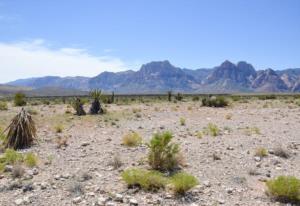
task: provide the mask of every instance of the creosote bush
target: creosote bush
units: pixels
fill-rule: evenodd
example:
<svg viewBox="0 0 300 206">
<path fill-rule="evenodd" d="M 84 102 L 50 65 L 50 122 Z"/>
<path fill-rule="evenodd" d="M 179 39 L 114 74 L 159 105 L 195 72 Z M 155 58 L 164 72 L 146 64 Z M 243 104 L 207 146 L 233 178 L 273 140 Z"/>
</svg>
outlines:
<svg viewBox="0 0 300 206">
<path fill-rule="evenodd" d="M 0 111 L 3 111 L 8 110 L 8 106 L 6 102 L 2 101 L 0 101 Z"/>
<path fill-rule="evenodd" d="M 141 144 L 142 142 L 142 137 L 136 132 L 131 132 L 127 134 L 122 138 L 122 142 L 124 146 L 125 145 L 131 147 L 137 146 Z"/>
<path fill-rule="evenodd" d="M 179 152 L 179 145 L 177 144 L 171 143 L 171 141 L 173 137 L 172 133 L 168 132 L 165 132 L 161 133 L 157 133 L 155 134 L 147 145 L 150 150 L 148 156 L 148 160 L 149 164 L 153 169 L 158 170 L 173 170 L 177 168 L 179 164 L 178 158 Z"/>
<path fill-rule="evenodd" d="M 8 132 L 7 137 L 5 143 L 5 148 L 22 149 L 31 146 L 33 142 L 36 137 L 36 129 L 35 124 L 30 114 L 29 114 L 22 108 L 21 112 L 14 117 L 12 121 L 8 127 Z"/>
<path fill-rule="evenodd" d="M 27 103 L 25 99 L 26 98 L 25 94 L 21 93 L 16 93 L 14 97 L 14 102 L 15 106 L 25 106 Z"/>
<path fill-rule="evenodd" d="M 267 181 L 266 185 L 267 185 L 268 190 L 268 194 L 275 198 L 277 200 L 284 202 L 295 202 L 300 203 L 300 180 L 295 177 L 291 176 L 280 176 L 272 180 Z"/>
<path fill-rule="evenodd" d="M 180 124 L 181 126 L 185 126 L 186 125 L 186 121 L 185 118 L 180 118 Z"/>
<path fill-rule="evenodd" d="M 228 100 L 224 98 L 226 97 L 220 96 L 214 96 L 210 97 L 207 97 L 202 99 L 202 106 L 213 107 L 225 107 L 229 105 Z"/>
</svg>

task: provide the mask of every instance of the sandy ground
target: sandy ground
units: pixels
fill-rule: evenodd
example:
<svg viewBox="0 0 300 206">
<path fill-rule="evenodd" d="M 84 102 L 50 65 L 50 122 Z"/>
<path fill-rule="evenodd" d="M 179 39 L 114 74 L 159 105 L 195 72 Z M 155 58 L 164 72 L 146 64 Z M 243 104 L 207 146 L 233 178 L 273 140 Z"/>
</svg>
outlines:
<svg viewBox="0 0 300 206">
<path fill-rule="evenodd" d="M 38 112 L 34 117 L 38 130 L 38 143 L 31 148 L 22 152 L 32 151 L 38 155 L 39 163 L 36 169 L 38 174 L 22 178 L 20 188 L 10 190 L 5 188 L 17 181 L 12 179 L 9 174 L 2 175 L 0 179 L 0 205 L 7 206 L 16 205 L 19 199 L 21 205 L 100 205 L 103 199 L 107 199 L 107 205 L 134 205 L 135 200 L 140 205 L 243 205 L 280 205 L 265 194 L 265 180 L 281 175 L 293 175 L 300 178 L 300 108 L 295 105 L 276 100 L 261 101 L 254 100 L 247 103 L 236 103 L 226 108 L 213 108 L 201 107 L 199 102 L 188 102 L 170 103 L 166 102 L 125 105 L 106 105 L 108 113 L 104 115 L 78 117 L 72 114 L 65 114 L 66 110 L 74 111 L 66 105 L 50 105 L 26 106 Z M 131 148 L 122 145 L 122 137 L 131 130 L 138 132 L 143 138 L 144 142 L 148 142 L 154 132 L 168 130 L 173 132 L 175 142 L 179 143 L 187 164 L 183 170 L 192 174 L 199 179 L 200 185 L 190 192 L 186 198 L 174 197 L 167 192 L 152 193 L 140 191 L 128 190 L 126 186 L 120 177 L 122 170 L 132 167 L 148 168 L 145 159 L 148 148 L 144 145 Z M 271 151 L 278 147 L 284 147 L 292 156 L 288 159 L 281 158 L 271 154 L 260 160 L 254 157 L 255 152 L 258 147 L 263 147 Z M 210 123 L 216 124 L 221 130 L 221 135 L 214 137 L 205 135 L 199 139 L 195 134 L 203 129 Z M 8 124 L 10 120 L 21 108 L 10 107 L 8 111 L 0 111 L 0 123 L 4 126 Z M 121 168 L 114 170 L 109 164 L 117 154 L 123 163 Z M 64 148 L 57 148 L 56 136 L 67 137 L 68 146 Z M 82 187 L 83 193 L 78 195 L 70 192 L 70 188 L 77 184 Z M 64 125 L 63 133 L 57 134 L 54 128 L 58 125 Z M 24 192 L 24 186 L 33 184 L 33 190 Z M 186 125 L 180 126 L 180 118 L 185 118 Z M 31 174 L 35 169 L 26 168 L 26 173 Z M 250 175 L 248 171 L 256 171 L 257 175 Z M 213 156 L 219 156 L 221 160 L 214 160 Z M 88 176 L 85 181 L 81 179 Z M 119 196 L 124 201 L 118 200 Z"/>
</svg>

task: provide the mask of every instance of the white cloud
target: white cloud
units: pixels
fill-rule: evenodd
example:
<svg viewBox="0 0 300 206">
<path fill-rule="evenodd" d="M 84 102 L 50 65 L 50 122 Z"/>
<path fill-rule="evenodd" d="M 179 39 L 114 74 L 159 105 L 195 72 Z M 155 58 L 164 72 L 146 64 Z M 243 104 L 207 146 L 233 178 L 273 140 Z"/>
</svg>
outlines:
<svg viewBox="0 0 300 206">
<path fill-rule="evenodd" d="M 1 73 L 0 78 L 0 82 L 6 82 L 21 78 L 35 77 L 48 75 L 69 76 L 94 76 L 104 71 L 112 71 L 114 72 L 128 69 L 123 61 L 117 57 L 107 56 L 96 56 L 92 55 L 86 50 L 79 48 L 63 48 L 53 49 L 42 39 L 36 39 L 32 41 L 13 43 L 0 43 L 0 69 Z"/>
</svg>

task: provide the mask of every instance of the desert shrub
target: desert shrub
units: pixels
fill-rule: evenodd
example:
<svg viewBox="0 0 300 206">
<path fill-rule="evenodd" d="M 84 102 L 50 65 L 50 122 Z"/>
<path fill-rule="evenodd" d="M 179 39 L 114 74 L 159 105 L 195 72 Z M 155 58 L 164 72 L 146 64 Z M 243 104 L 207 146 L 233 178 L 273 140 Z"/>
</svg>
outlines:
<svg viewBox="0 0 300 206">
<path fill-rule="evenodd" d="M 100 101 L 102 94 L 102 92 L 103 91 L 95 89 L 97 90 L 94 90 L 90 92 L 90 96 L 91 96 L 93 100 L 90 108 L 90 113 L 93 114 L 102 114 L 103 112 Z M 108 101 L 107 103 L 109 103 Z"/>
<path fill-rule="evenodd" d="M 191 175 L 184 172 L 180 172 L 171 177 L 171 182 L 170 180 L 171 187 L 175 194 L 179 195 L 183 195 L 184 194 L 189 190 L 199 184 L 197 178 Z"/>
<path fill-rule="evenodd" d="M 0 101 L 0 111 L 8 110 L 8 106 L 6 102 L 2 101 Z"/>
<path fill-rule="evenodd" d="M 259 95 L 258 98 L 260 100 L 269 100 L 276 99 L 276 95 L 272 94 L 268 95 Z"/>
<path fill-rule="evenodd" d="M 72 106 L 75 111 L 76 111 L 76 115 L 80 116 L 85 115 L 86 115 L 86 111 L 85 113 L 83 106 L 84 104 L 80 98 L 75 98 L 73 102 L 72 101 Z"/>
<path fill-rule="evenodd" d="M 68 191 L 75 196 L 79 196 L 84 194 L 84 190 L 83 185 L 78 182 L 72 182 L 69 186 Z"/>
<path fill-rule="evenodd" d="M 14 163 L 18 162 L 22 161 L 23 158 L 21 154 L 12 149 L 6 149 L 4 154 L 2 158 L 0 160 L 1 163 L 10 164 L 16 164 Z"/>
<path fill-rule="evenodd" d="M 132 111 L 133 113 L 137 113 L 141 112 L 141 109 L 139 108 L 133 108 Z"/>
<path fill-rule="evenodd" d="M 275 156 L 276 156 L 287 159 L 290 157 L 290 154 L 287 150 L 280 146 L 281 147 L 276 147 L 273 152 Z"/>
<path fill-rule="evenodd" d="M 26 101 L 25 98 L 26 98 L 25 94 L 21 93 L 16 93 L 14 97 L 14 102 L 15 106 L 24 106 L 26 105 Z"/>
<path fill-rule="evenodd" d="M 138 186 L 145 190 L 148 190 L 155 191 L 165 187 L 168 182 L 167 178 L 161 173 L 157 171 L 150 171 L 142 169 L 137 169 L 133 168 L 135 169 L 129 169 L 125 170 L 122 174 L 122 178 L 127 184 L 130 187 Z"/>
<path fill-rule="evenodd" d="M 267 149 L 260 147 L 261 148 L 257 148 L 255 152 L 255 156 L 262 157 L 260 158 L 268 156 L 268 152 Z"/>
<path fill-rule="evenodd" d="M 61 148 L 69 146 L 68 145 L 68 139 L 69 138 L 65 137 L 58 136 L 56 139 L 57 148 Z"/>
<path fill-rule="evenodd" d="M 56 128 L 54 128 L 56 133 L 62 133 L 64 128 L 63 125 L 59 124 L 54 127 Z"/>
<path fill-rule="evenodd" d="M 180 125 L 182 126 L 186 125 L 186 121 L 185 118 L 180 118 Z"/>
<path fill-rule="evenodd" d="M 204 128 L 203 133 L 207 135 L 214 136 L 214 137 L 219 135 L 220 134 L 220 130 L 217 125 L 213 124 L 214 123 L 210 123 L 207 125 L 208 126 Z"/>
<path fill-rule="evenodd" d="M 198 131 L 196 132 L 196 136 L 198 139 L 202 139 L 203 137 L 203 132 L 202 131 Z"/>
<path fill-rule="evenodd" d="M 231 120 L 233 115 L 231 114 L 226 114 L 225 117 L 225 119 L 230 120 Z"/>
<path fill-rule="evenodd" d="M 3 132 L 2 128 L 0 126 L 0 140 L 1 142 L 5 142 L 6 141 L 6 137 L 4 133 Z"/>
<path fill-rule="evenodd" d="M 37 115 L 38 113 L 38 111 L 31 108 L 27 109 L 27 112 L 31 115 Z"/>
<path fill-rule="evenodd" d="M 200 100 L 199 96 L 193 96 L 192 101 L 199 101 Z"/>
<path fill-rule="evenodd" d="M 177 157 L 179 153 L 179 145 L 177 144 L 171 143 L 171 141 L 173 137 L 172 133 L 168 132 L 164 132 L 162 133 L 157 133 L 155 134 L 147 145 L 150 150 L 148 156 L 148 160 L 150 165 L 153 169 L 160 170 L 172 170 L 178 167 L 179 162 L 178 161 Z"/>
<path fill-rule="evenodd" d="M 231 99 L 234 101 L 240 101 L 241 100 L 241 96 L 231 96 Z"/>
<path fill-rule="evenodd" d="M 38 158 L 37 157 L 35 154 L 30 152 L 31 153 L 27 153 L 24 158 L 24 163 L 29 167 L 33 167 L 37 165 Z"/>
<path fill-rule="evenodd" d="M 177 93 L 177 96 L 176 94 L 175 98 L 177 101 L 182 101 L 183 99 L 183 94 L 179 93 Z"/>
<path fill-rule="evenodd" d="M 293 102 L 298 106 L 300 106 L 300 99 L 297 99 Z"/>
<path fill-rule="evenodd" d="M 224 98 L 226 97 L 220 96 L 213 96 L 211 97 L 207 97 L 202 99 L 202 106 L 213 107 L 225 107 L 229 105 L 227 104 L 229 104 L 227 99 Z"/>
<path fill-rule="evenodd" d="M 127 146 L 132 147 L 140 145 L 142 141 L 142 137 L 136 132 L 131 132 L 127 134 L 122 138 L 122 140 L 123 144 Z"/>
<path fill-rule="evenodd" d="M 36 129 L 34 121 L 32 119 L 30 114 L 29 114 L 22 108 L 21 112 L 13 118 L 13 119 L 8 128 L 9 129 L 6 140 L 5 145 L 6 148 L 20 149 L 31 146 L 36 136 Z"/>
<path fill-rule="evenodd" d="M 172 100 L 172 91 L 168 91 L 168 101 L 171 102 Z"/>
<path fill-rule="evenodd" d="M 272 180 L 267 181 L 266 186 L 267 184 L 268 192 L 269 194 L 276 199 L 280 201 L 287 202 L 300 202 L 300 180 L 295 177 L 291 176 L 280 176 Z"/>
</svg>

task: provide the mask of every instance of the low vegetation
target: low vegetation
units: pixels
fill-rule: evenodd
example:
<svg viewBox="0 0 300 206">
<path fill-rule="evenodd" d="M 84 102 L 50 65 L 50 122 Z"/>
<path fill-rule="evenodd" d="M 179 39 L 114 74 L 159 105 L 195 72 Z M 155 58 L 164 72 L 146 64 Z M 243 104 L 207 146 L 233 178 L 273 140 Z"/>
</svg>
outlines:
<svg viewBox="0 0 300 206">
<path fill-rule="evenodd" d="M 2 101 L 0 101 L 0 111 L 3 111 L 8 110 L 8 106 L 6 102 Z"/>
<path fill-rule="evenodd" d="M 147 191 L 157 191 L 164 188 L 168 187 L 177 195 L 183 195 L 192 188 L 198 185 L 198 181 L 195 177 L 184 172 L 175 173 L 175 174 L 171 176 L 167 176 L 162 173 L 158 171 L 133 168 L 126 170 L 122 173 L 122 179 L 126 182 L 129 187 L 139 187 Z"/>
<path fill-rule="evenodd" d="M 296 202 L 300 203 L 300 180 L 295 177 L 291 176 L 280 176 L 276 178 L 268 181 L 267 182 L 266 184 L 268 189 L 268 194 L 270 195 L 277 200 L 284 202 Z"/>
<path fill-rule="evenodd" d="M 62 133 L 64 128 L 62 124 L 59 124 L 55 126 L 55 132 L 58 133 Z"/>
<path fill-rule="evenodd" d="M 24 157 L 24 161 L 25 165 L 27 165 L 29 167 L 33 167 L 37 165 L 38 158 L 37 157 L 35 154 L 30 152 L 31 153 L 27 153 Z"/>
<path fill-rule="evenodd" d="M 206 135 L 212 136 L 214 137 L 220 135 L 220 130 L 217 125 L 213 124 L 214 123 L 210 123 L 203 129 L 203 133 Z"/>
<path fill-rule="evenodd" d="M 103 110 L 101 106 L 100 99 L 101 99 L 102 91 L 97 89 L 92 91 L 91 90 L 90 95 L 93 100 L 90 108 L 90 113 L 93 114 L 103 114 Z"/>
<path fill-rule="evenodd" d="M 207 97 L 202 99 L 202 106 L 213 107 L 225 107 L 229 105 L 229 103 L 227 99 L 224 98 L 226 97 L 220 96 L 213 96 L 211 97 Z"/>
<path fill-rule="evenodd" d="M 129 133 L 124 136 L 123 135 L 122 141 L 123 145 L 125 145 L 129 147 L 132 147 L 140 145 L 142 142 L 142 137 L 136 132 L 131 132 Z"/>
<path fill-rule="evenodd" d="M 186 121 L 185 118 L 180 118 L 180 124 L 181 126 L 185 126 L 186 125 Z"/>
<path fill-rule="evenodd" d="M 25 106 L 27 104 L 26 99 L 26 98 L 25 94 L 21 93 L 16 93 L 14 97 L 14 102 L 15 106 Z"/>
<path fill-rule="evenodd" d="M 171 132 L 164 132 L 162 133 L 157 133 L 155 134 L 147 145 L 149 149 L 148 160 L 149 164 L 153 169 L 158 170 L 172 170 L 177 168 L 179 163 L 178 159 L 179 149 L 179 145 L 174 143 L 171 143 L 173 136 Z"/>
<path fill-rule="evenodd" d="M 83 107 L 84 104 L 80 98 L 75 98 L 73 102 L 72 101 L 72 106 L 75 111 L 76 111 L 76 115 L 80 116 L 85 115 L 86 115 L 86 113 Z"/>
<path fill-rule="evenodd" d="M 258 148 L 257 148 L 255 152 L 255 156 L 257 156 L 262 158 L 268 156 L 268 152 L 267 149 L 266 149 L 262 147 Z"/>
</svg>

